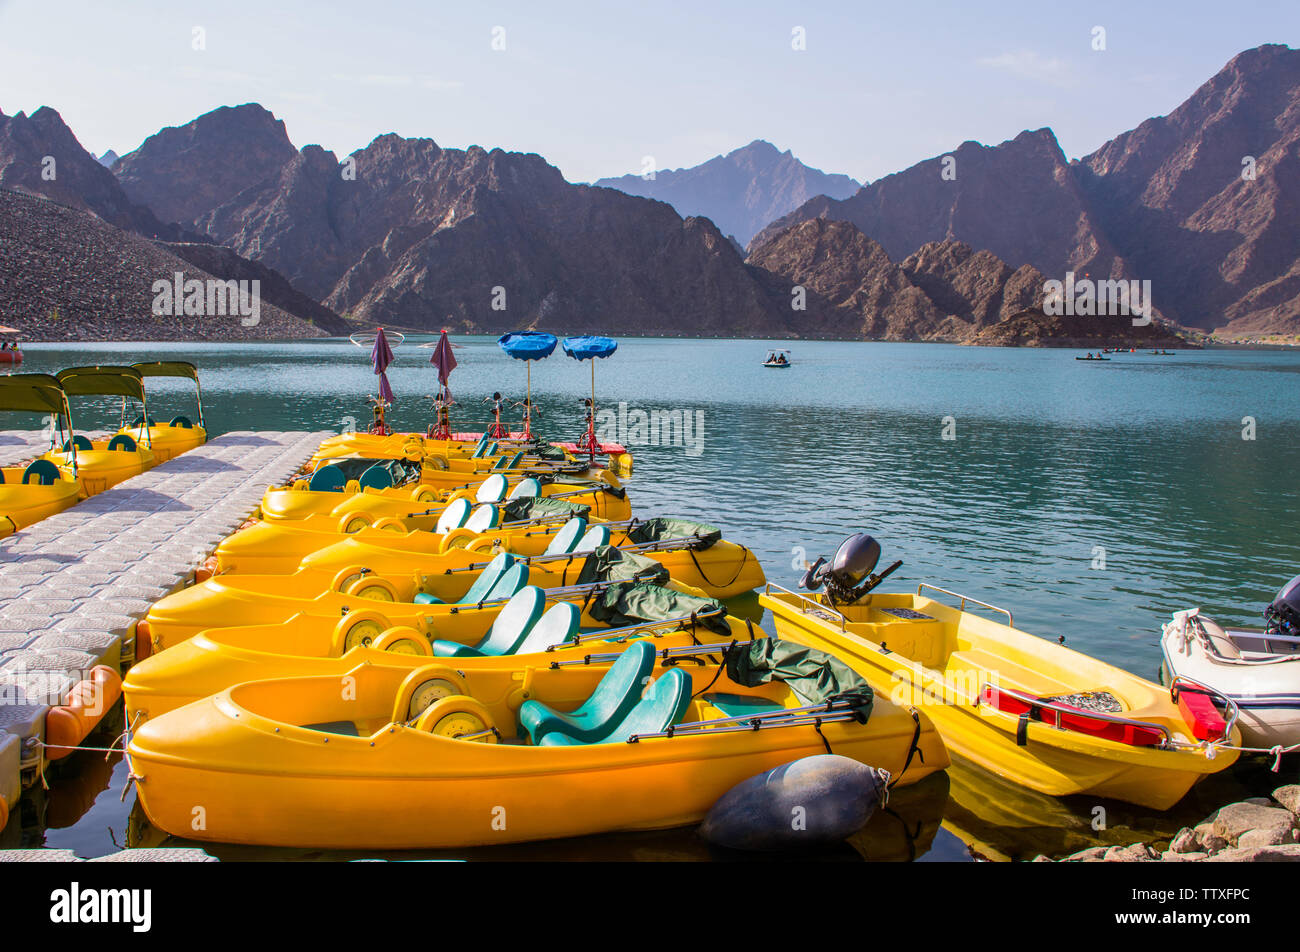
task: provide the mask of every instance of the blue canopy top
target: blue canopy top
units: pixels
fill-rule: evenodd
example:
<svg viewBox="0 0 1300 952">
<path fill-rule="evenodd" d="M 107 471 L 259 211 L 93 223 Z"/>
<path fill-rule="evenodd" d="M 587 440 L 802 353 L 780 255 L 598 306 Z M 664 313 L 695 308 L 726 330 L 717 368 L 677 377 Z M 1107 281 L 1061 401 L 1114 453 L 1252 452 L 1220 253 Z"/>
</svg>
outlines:
<svg viewBox="0 0 1300 952">
<path fill-rule="evenodd" d="M 579 360 L 608 357 L 616 351 L 618 345 L 616 341 L 610 338 L 601 336 L 578 336 L 563 339 L 563 351 L 575 359 Z"/>
<path fill-rule="evenodd" d="M 498 344 L 505 353 L 515 359 L 528 360 L 539 360 L 550 356 L 557 344 L 557 338 L 549 333 L 533 331 L 507 333 L 498 339 Z"/>
</svg>

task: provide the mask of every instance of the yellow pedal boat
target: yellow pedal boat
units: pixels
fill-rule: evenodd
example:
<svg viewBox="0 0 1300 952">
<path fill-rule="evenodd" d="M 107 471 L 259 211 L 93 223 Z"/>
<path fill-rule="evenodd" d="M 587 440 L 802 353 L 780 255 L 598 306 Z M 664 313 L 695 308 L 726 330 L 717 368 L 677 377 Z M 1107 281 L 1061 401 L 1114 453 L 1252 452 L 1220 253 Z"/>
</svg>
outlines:
<svg viewBox="0 0 1300 952">
<path fill-rule="evenodd" d="M 721 603 L 654 586 L 629 585 L 613 588 L 585 612 L 572 602 L 556 601 L 547 606 L 543 590 L 524 587 L 497 611 L 476 613 L 451 632 L 441 625 L 436 636 L 426 619 L 417 619 L 417 626 L 390 625 L 382 610 L 358 610 L 342 618 L 298 614 L 281 623 L 208 629 L 132 666 L 124 683 L 129 722 L 163 713 L 250 679 L 344 674 L 362 663 L 418 667 L 437 657 L 451 658 L 461 670 L 507 665 L 524 672 L 622 650 L 631 640 L 649 639 L 657 651 L 724 639 L 743 643 L 767 635 L 755 625 L 727 615 Z M 527 673 L 520 689 L 527 693 Z"/>
<path fill-rule="evenodd" d="M 46 459 L 34 459 L 27 466 L 0 468 L 0 539 L 75 504 L 85 494 L 77 469 L 76 452 L 70 452 L 66 466 L 60 466 Z M 35 413 L 54 419 L 56 432 L 66 440 L 75 439 L 67 395 L 57 377 L 45 374 L 0 375 L 0 411 Z"/>
<path fill-rule="evenodd" d="M 128 435 L 134 435 L 138 442 L 144 442 L 151 450 L 159 464 L 206 443 L 207 434 L 204 421 L 201 386 L 196 368 L 192 363 L 180 361 L 134 363 L 130 366 L 143 377 L 180 378 L 193 380 L 196 388 L 197 410 L 197 423 L 184 414 L 175 415 L 167 424 L 159 424 L 143 413 L 129 426 L 124 426 L 117 432 Z M 139 433 L 141 426 L 147 430 L 146 438 L 141 439 Z"/>
<path fill-rule="evenodd" d="M 304 480 L 290 487 L 272 487 L 265 493 L 259 510 L 262 519 L 268 521 L 301 520 L 313 515 L 328 514 L 337 519 L 348 514 L 363 514 L 370 520 L 386 517 L 403 518 L 421 512 L 436 511 L 455 498 L 466 496 L 478 498 L 484 495 L 484 486 L 500 487 L 504 479 L 505 493 L 490 500 L 494 501 L 527 493 L 560 498 L 590 506 L 594 515 L 607 520 L 628 519 L 631 515 L 631 504 L 618 479 L 607 472 L 598 480 L 587 483 L 541 483 L 535 477 L 511 478 L 509 474 L 493 473 L 471 481 L 440 488 L 421 483 L 413 486 L 398 486 L 382 489 L 361 487 L 357 480 L 335 490 L 312 490 Z M 534 484 L 541 486 L 539 492 L 533 492 Z"/>
<path fill-rule="evenodd" d="M 508 565 L 502 555 L 491 571 L 484 571 L 469 592 L 457 602 L 441 603 L 421 594 L 409 601 L 394 601 L 385 579 L 373 587 L 362 572 L 353 568 L 338 577 L 331 588 L 313 596 L 285 593 L 285 580 L 294 576 L 220 575 L 172 593 L 156 602 L 136 628 L 148 636 L 153 652 L 165 650 L 208 628 L 281 623 L 297 614 L 328 618 L 334 622 L 367 609 L 379 612 L 392 624 L 422 626 L 434 637 L 458 641 L 470 640 L 510 597 L 528 584 L 529 570 L 525 564 Z M 595 595 L 612 585 L 630 580 L 622 564 L 605 567 L 606 577 L 546 590 L 547 599 L 588 604 Z M 670 579 L 662 587 L 705 598 L 700 590 Z M 635 577 L 641 577 L 637 565 L 632 566 Z"/>
<path fill-rule="evenodd" d="M 142 807 L 155 825 L 174 835 L 220 842 L 323 848 L 449 848 L 681 826 L 697 822 L 735 784 L 772 767 L 827 750 L 888 771 L 905 785 L 946 766 L 945 749 L 928 721 L 864 690 L 809 699 L 805 682 L 786 681 L 778 669 L 752 679 L 756 666 L 725 665 L 699 651 L 698 663 L 660 666 L 648 642 L 635 642 L 610 663 L 536 669 L 524 700 L 520 672 L 506 668 L 459 670 L 437 662 L 415 669 L 363 663 L 345 675 L 262 680 L 241 684 L 143 723 L 132 735 L 127 753 Z"/>
<path fill-rule="evenodd" d="M 1011 612 L 922 583 L 915 594 L 870 594 L 874 585 L 900 563 L 878 576 L 872 574 L 880 546 L 861 534 L 844 542 L 828 570 L 815 566 L 805 580 L 812 588 L 827 583 L 829 591 L 802 595 L 769 584 L 759 603 L 772 612 L 777 635 L 829 651 L 846 661 L 880 692 L 924 709 L 952 751 L 1009 780 L 1050 795 L 1091 794 L 1162 810 L 1176 804 L 1199 778 L 1226 768 L 1236 761 L 1239 736 L 1230 702 L 1226 722 L 1201 698 L 1199 714 L 1191 691 L 1175 700 L 1168 689 L 1065 647 L 1014 628 Z M 1007 616 L 1005 624 L 966 610 L 967 603 Z M 959 598 L 961 607 L 953 607 L 923 593 Z"/>
<path fill-rule="evenodd" d="M 93 441 L 77 434 L 64 443 L 62 449 L 52 449 L 42 457 L 61 467 L 71 466 L 71 444 L 75 442 L 77 470 L 86 496 L 93 496 L 153 467 L 157 460 L 148 444 L 149 430 L 141 425 L 132 433 L 120 432 L 108 440 Z M 101 365 L 65 369 L 56 375 L 68 395 L 97 396 L 122 396 L 124 412 L 128 398 L 141 403 L 142 420 L 147 408 L 143 379 L 134 367 Z"/>
</svg>

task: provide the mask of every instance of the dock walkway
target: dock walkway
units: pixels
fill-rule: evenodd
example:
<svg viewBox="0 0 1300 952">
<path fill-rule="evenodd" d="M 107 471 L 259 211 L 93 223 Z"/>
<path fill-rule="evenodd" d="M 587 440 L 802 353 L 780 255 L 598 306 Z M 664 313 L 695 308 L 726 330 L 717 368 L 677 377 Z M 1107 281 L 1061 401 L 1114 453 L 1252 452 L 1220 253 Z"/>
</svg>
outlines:
<svg viewBox="0 0 1300 952">
<path fill-rule="evenodd" d="M 230 432 L 0 541 L 0 796 L 14 804 L 22 771 L 30 775 L 42 764 L 45 716 L 49 707 L 63 703 L 69 689 L 102 663 L 118 670 L 134 657 L 134 624 L 159 599 L 187 580 L 206 557 L 256 509 L 268 485 L 284 483 L 318 447 L 328 432 Z M 9 454 L 17 447 L 0 443 L 0 453 Z"/>
</svg>

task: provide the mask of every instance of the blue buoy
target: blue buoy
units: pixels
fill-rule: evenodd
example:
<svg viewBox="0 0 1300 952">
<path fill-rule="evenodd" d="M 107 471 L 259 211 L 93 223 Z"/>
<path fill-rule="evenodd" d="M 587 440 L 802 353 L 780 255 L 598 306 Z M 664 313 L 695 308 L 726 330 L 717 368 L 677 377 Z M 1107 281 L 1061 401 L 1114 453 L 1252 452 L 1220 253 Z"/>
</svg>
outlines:
<svg viewBox="0 0 1300 952">
<path fill-rule="evenodd" d="M 715 803 L 698 829 L 702 838 L 715 845 L 739 850 L 774 851 L 818 848 L 843 841 L 861 829 L 885 797 L 890 773 L 839 755 L 814 755 L 786 763 L 737 784 Z"/>
</svg>

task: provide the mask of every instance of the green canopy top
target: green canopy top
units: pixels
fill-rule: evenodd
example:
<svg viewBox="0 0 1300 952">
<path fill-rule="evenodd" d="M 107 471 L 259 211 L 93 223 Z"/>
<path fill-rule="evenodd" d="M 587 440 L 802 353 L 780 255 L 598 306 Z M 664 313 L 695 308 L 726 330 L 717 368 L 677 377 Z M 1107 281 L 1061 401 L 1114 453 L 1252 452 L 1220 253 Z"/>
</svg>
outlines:
<svg viewBox="0 0 1300 952">
<path fill-rule="evenodd" d="M 73 395 L 109 395 L 129 397 L 144 401 L 144 387 L 141 373 L 133 367 L 105 365 L 68 368 L 59 372 L 57 377 L 66 393 Z"/>
<path fill-rule="evenodd" d="M 26 411 L 40 413 L 51 413 L 59 417 L 66 416 L 66 392 L 60 381 L 54 376 L 38 373 L 26 373 L 0 377 L 0 411 Z"/>
<path fill-rule="evenodd" d="M 198 370 L 192 363 L 181 361 L 164 361 L 162 362 L 154 362 L 134 363 L 131 367 L 143 377 L 155 376 L 182 377 L 198 380 Z"/>
</svg>

